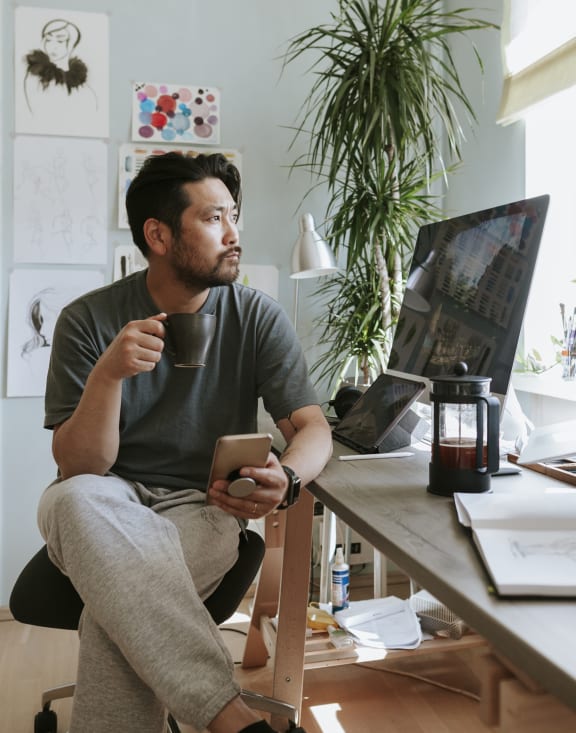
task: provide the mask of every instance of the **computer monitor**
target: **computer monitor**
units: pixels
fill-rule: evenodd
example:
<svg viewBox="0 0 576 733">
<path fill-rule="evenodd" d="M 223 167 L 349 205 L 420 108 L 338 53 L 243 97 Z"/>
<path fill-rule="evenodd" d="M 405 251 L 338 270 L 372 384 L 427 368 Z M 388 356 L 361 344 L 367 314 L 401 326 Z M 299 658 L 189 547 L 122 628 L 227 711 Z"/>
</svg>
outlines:
<svg viewBox="0 0 576 733">
<path fill-rule="evenodd" d="M 503 401 L 507 391 L 549 201 L 549 195 L 542 195 L 422 226 L 418 235 L 388 365 L 388 371 L 428 379 L 441 375 L 451 375 L 457 362 L 467 362 L 469 374 L 491 377 L 491 391 Z"/>
</svg>

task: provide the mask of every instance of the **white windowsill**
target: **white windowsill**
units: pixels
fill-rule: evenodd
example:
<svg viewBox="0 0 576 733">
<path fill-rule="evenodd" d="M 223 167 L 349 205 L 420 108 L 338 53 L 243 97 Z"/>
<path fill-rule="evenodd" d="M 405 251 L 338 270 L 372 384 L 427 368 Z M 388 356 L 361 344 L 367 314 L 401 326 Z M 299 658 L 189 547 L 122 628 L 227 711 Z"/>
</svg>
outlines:
<svg viewBox="0 0 576 733">
<path fill-rule="evenodd" d="M 558 365 L 541 374 L 537 374 L 518 372 L 513 372 L 511 381 L 514 388 L 517 392 L 525 392 L 563 400 L 576 402 L 576 380 L 572 381 L 565 381 L 561 379 L 560 365 Z"/>
</svg>

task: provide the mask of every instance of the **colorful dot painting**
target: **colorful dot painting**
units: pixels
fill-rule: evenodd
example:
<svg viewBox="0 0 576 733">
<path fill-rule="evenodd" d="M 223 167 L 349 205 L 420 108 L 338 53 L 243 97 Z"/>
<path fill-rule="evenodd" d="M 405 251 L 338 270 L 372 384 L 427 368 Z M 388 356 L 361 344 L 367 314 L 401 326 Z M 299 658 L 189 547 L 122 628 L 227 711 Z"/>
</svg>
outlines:
<svg viewBox="0 0 576 733">
<path fill-rule="evenodd" d="M 132 141 L 140 141 L 172 143 L 218 144 L 220 140 L 220 93 L 218 89 L 198 86 L 186 86 L 151 83 L 134 83 L 133 88 L 132 131 Z"/>
</svg>

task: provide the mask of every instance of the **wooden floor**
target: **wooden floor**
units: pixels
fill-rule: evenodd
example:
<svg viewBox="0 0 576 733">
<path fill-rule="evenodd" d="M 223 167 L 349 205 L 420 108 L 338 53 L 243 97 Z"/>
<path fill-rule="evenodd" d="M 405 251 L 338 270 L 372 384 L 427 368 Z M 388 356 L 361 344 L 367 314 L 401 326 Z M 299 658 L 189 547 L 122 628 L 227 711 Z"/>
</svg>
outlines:
<svg viewBox="0 0 576 733">
<path fill-rule="evenodd" d="M 310 733 L 463 733 L 483 733 L 494 729 L 483 724 L 478 717 L 478 700 L 479 684 L 474 672 L 477 650 L 469 650 L 461 653 L 447 653 L 398 660 L 394 662 L 375 662 L 306 671 L 301 725 Z M 243 687 L 267 694 L 270 688 L 271 671 L 239 670 L 237 674 Z M 424 678 L 441 686 L 428 683 Z"/>
<path fill-rule="evenodd" d="M 302 723 L 308 733 L 467 733 L 478 733 L 494 730 L 482 724 L 477 717 L 478 702 L 471 697 L 441 688 L 412 677 L 398 675 L 384 669 L 381 662 L 368 664 L 306 671 Z M 78 642 L 75 632 L 41 629 L 6 620 L 0 623 L 0 733 L 32 733 L 34 714 L 39 710 L 42 690 L 74 679 Z M 474 694 L 478 692 L 478 682 L 474 673 L 474 651 L 462 652 L 399 660 L 388 669 L 422 676 L 443 684 Z M 268 691 L 271 681 L 271 670 L 241 670 L 238 666 L 237 675 L 243 687 L 264 693 Z M 59 719 L 59 732 L 65 733 L 69 721 L 70 700 L 61 700 L 53 704 Z M 224 630 L 224 635 L 235 659 L 240 659 L 243 643 L 242 634 Z M 233 626 L 240 629 L 244 620 L 240 615 Z M 183 726 L 183 732 L 193 732 L 191 728 Z"/>
</svg>

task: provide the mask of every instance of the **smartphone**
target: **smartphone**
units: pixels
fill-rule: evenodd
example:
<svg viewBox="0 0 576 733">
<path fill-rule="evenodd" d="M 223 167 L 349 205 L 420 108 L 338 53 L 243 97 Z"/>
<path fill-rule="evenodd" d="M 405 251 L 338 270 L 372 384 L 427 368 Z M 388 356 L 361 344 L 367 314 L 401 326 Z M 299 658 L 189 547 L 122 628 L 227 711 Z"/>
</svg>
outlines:
<svg viewBox="0 0 576 733">
<path fill-rule="evenodd" d="M 265 433 L 226 435 L 219 438 L 216 444 L 209 479 L 209 487 L 216 479 L 232 479 L 228 489 L 229 494 L 236 497 L 243 497 L 251 494 L 257 484 L 253 479 L 237 476 L 237 471 L 244 466 L 262 467 L 266 465 L 272 442 L 272 435 Z"/>
</svg>

